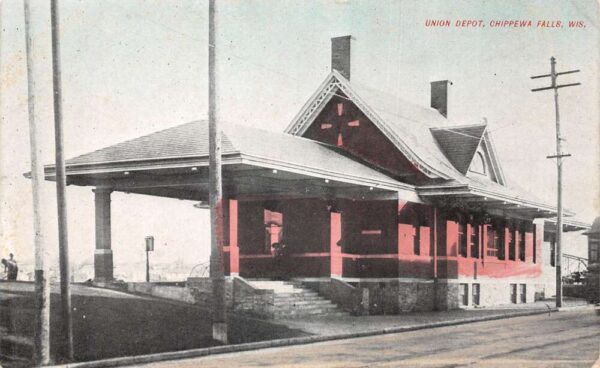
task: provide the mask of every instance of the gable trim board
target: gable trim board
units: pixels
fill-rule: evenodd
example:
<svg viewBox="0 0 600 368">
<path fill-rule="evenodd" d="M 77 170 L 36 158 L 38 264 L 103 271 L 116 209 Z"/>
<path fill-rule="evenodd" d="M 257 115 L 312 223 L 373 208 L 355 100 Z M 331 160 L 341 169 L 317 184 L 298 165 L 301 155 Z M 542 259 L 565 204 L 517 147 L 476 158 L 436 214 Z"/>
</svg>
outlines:
<svg viewBox="0 0 600 368">
<path fill-rule="evenodd" d="M 369 106 L 353 89 L 350 82 L 341 75 L 337 71 L 333 70 L 313 95 L 309 99 L 285 130 L 286 133 L 301 137 L 311 125 L 319 114 L 335 94 L 336 87 L 347 96 L 339 96 L 353 102 L 373 123 L 400 151 L 413 165 L 429 178 L 434 178 L 451 179 L 451 176 L 435 168 L 424 161 L 394 132 L 376 112 L 372 110 Z"/>
</svg>

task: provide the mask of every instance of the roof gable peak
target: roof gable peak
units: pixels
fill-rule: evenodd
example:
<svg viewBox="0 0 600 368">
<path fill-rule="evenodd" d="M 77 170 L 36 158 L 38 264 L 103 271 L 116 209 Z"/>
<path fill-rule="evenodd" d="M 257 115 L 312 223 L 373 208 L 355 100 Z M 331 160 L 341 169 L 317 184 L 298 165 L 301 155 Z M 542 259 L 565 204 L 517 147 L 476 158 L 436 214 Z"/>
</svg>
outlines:
<svg viewBox="0 0 600 368">
<path fill-rule="evenodd" d="M 418 121 L 389 111 L 385 109 L 372 107 L 371 103 L 378 102 L 373 99 L 367 103 L 362 96 L 367 89 L 360 88 L 361 94 L 357 93 L 356 83 L 349 81 L 336 70 L 332 70 L 312 96 L 308 100 L 285 130 L 286 133 L 299 136 L 304 134 L 333 97 L 337 96 L 350 101 L 368 117 L 382 134 L 386 136 L 403 155 L 420 171 L 428 177 L 433 178 L 451 179 L 453 175 L 423 159 L 420 155 L 416 153 L 414 147 L 409 145 L 404 141 L 405 131 L 399 134 L 400 127 L 395 120 L 400 119 Z M 421 112 L 420 118 L 423 124 L 429 126 L 428 121 L 433 120 L 444 119 L 434 109 L 425 109 L 419 108 Z M 453 170 L 452 164 L 446 162 L 442 163 L 442 167 Z M 392 120 L 388 117 L 382 118 L 381 113 L 393 116 Z M 414 109 L 408 112 L 414 113 Z M 401 103 L 403 108 L 405 103 Z M 445 157 L 440 157 L 445 161 Z"/>
</svg>

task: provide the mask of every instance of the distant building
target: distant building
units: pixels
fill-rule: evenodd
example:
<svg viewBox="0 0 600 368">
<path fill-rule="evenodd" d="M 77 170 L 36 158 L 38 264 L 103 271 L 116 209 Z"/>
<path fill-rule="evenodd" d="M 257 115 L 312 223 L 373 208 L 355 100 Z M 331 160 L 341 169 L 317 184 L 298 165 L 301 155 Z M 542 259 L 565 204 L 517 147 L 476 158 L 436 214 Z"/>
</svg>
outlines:
<svg viewBox="0 0 600 368">
<path fill-rule="evenodd" d="M 448 98 L 450 81 L 431 81 L 431 107 L 417 106 L 350 80 L 350 36 L 332 39 L 332 70 L 282 134 L 241 126 L 223 127 L 224 218 L 226 274 L 249 278 L 283 277 L 322 283 L 334 278 L 370 291 L 372 295 L 381 295 L 385 302 L 372 304 L 374 314 L 383 304 L 392 311 L 447 309 L 468 306 L 531 302 L 538 296 L 554 292 L 553 276 L 544 275 L 543 259 L 550 256 L 542 245 L 544 238 L 544 218 L 556 217 L 556 208 L 508 186 L 486 122 L 453 123 Z M 113 279 L 110 220 L 110 194 L 118 191 L 200 201 L 208 200 L 208 122 L 198 121 L 167 129 L 67 160 L 68 184 L 95 187 L 96 227 L 95 278 L 103 282 Z M 277 244 L 286 244 L 285 259 L 276 259 L 273 248 Z M 54 179 L 54 167 L 46 167 L 47 179 Z"/>
<path fill-rule="evenodd" d="M 597 303 L 600 302 L 600 217 L 597 217 L 594 221 L 590 230 L 585 233 L 588 237 L 588 275 L 587 279 L 588 293 L 590 300 Z"/>
</svg>

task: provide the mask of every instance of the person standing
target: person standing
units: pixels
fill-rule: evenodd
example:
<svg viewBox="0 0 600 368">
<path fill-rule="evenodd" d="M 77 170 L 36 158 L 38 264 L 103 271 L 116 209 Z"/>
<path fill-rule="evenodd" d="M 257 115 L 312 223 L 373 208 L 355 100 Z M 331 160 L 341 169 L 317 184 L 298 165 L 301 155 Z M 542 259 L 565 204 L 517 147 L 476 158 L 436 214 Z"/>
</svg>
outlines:
<svg viewBox="0 0 600 368">
<path fill-rule="evenodd" d="M 7 280 L 11 281 L 15 281 L 17 279 L 18 271 L 18 266 L 13 254 L 11 253 L 9 254 L 9 258 L 8 260 L 4 259 L 1 260 L 1 262 L 4 266 Z"/>
</svg>

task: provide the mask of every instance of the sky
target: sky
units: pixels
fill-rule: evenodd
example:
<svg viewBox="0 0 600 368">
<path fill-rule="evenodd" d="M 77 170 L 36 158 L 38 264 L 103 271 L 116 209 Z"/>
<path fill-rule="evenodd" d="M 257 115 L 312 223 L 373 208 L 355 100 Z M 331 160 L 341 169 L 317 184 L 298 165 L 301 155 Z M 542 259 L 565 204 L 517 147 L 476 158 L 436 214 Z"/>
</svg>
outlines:
<svg viewBox="0 0 600 368">
<path fill-rule="evenodd" d="M 548 80 L 531 80 L 529 76 L 549 73 L 551 55 L 557 58 L 557 70 L 581 69 L 580 73 L 560 77 L 560 83 L 582 82 L 582 86 L 560 89 L 560 110 L 566 150 L 573 155 L 564 162 L 564 204 L 589 223 L 600 214 L 600 138 L 598 2 L 594 1 L 386 1 L 322 0 L 317 1 L 219 0 L 218 27 L 220 97 L 218 101 L 224 121 L 282 132 L 330 71 L 330 37 L 352 34 L 352 80 L 396 95 L 405 100 L 428 107 L 430 81 L 451 79 L 449 117 L 465 124 L 487 120 L 508 183 L 517 185 L 554 204 L 557 174 L 554 162 L 545 158 L 555 151 L 554 110 L 552 92 L 532 93 L 529 89 L 548 85 Z M 69 157 L 207 116 L 207 1 L 112 0 L 98 1 L 60 0 L 65 155 Z M 30 170 L 25 43 L 22 0 L 0 2 L 0 88 L 0 255 L 12 252 L 23 262 L 33 259 L 31 182 L 21 174 Z M 112 194 L 113 249 L 116 264 L 130 262 L 144 260 L 144 236 L 154 235 L 158 244 L 152 258 L 166 262 L 184 261 L 197 264 L 209 259 L 208 211 L 192 208 L 193 202 L 119 193 Z M 44 163 L 53 163 L 53 136 L 49 1 L 32 0 L 36 94 Z M 69 238 L 71 258 L 75 264 L 92 263 L 94 244 L 94 212 L 92 187 L 68 187 Z M 44 184 L 44 208 L 50 266 L 56 265 L 57 245 L 54 182 Z M 491 28 L 492 20 L 533 20 L 532 28 Z M 460 20 L 483 20 L 484 28 L 456 28 L 454 22 Z M 536 28 L 537 20 L 563 21 L 563 28 Z M 450 20 L 452 27 L 425 27 L 427 19 Z M 569 20 L 583 20 L 585 28 L 568 28 Z"/>
</svg>

